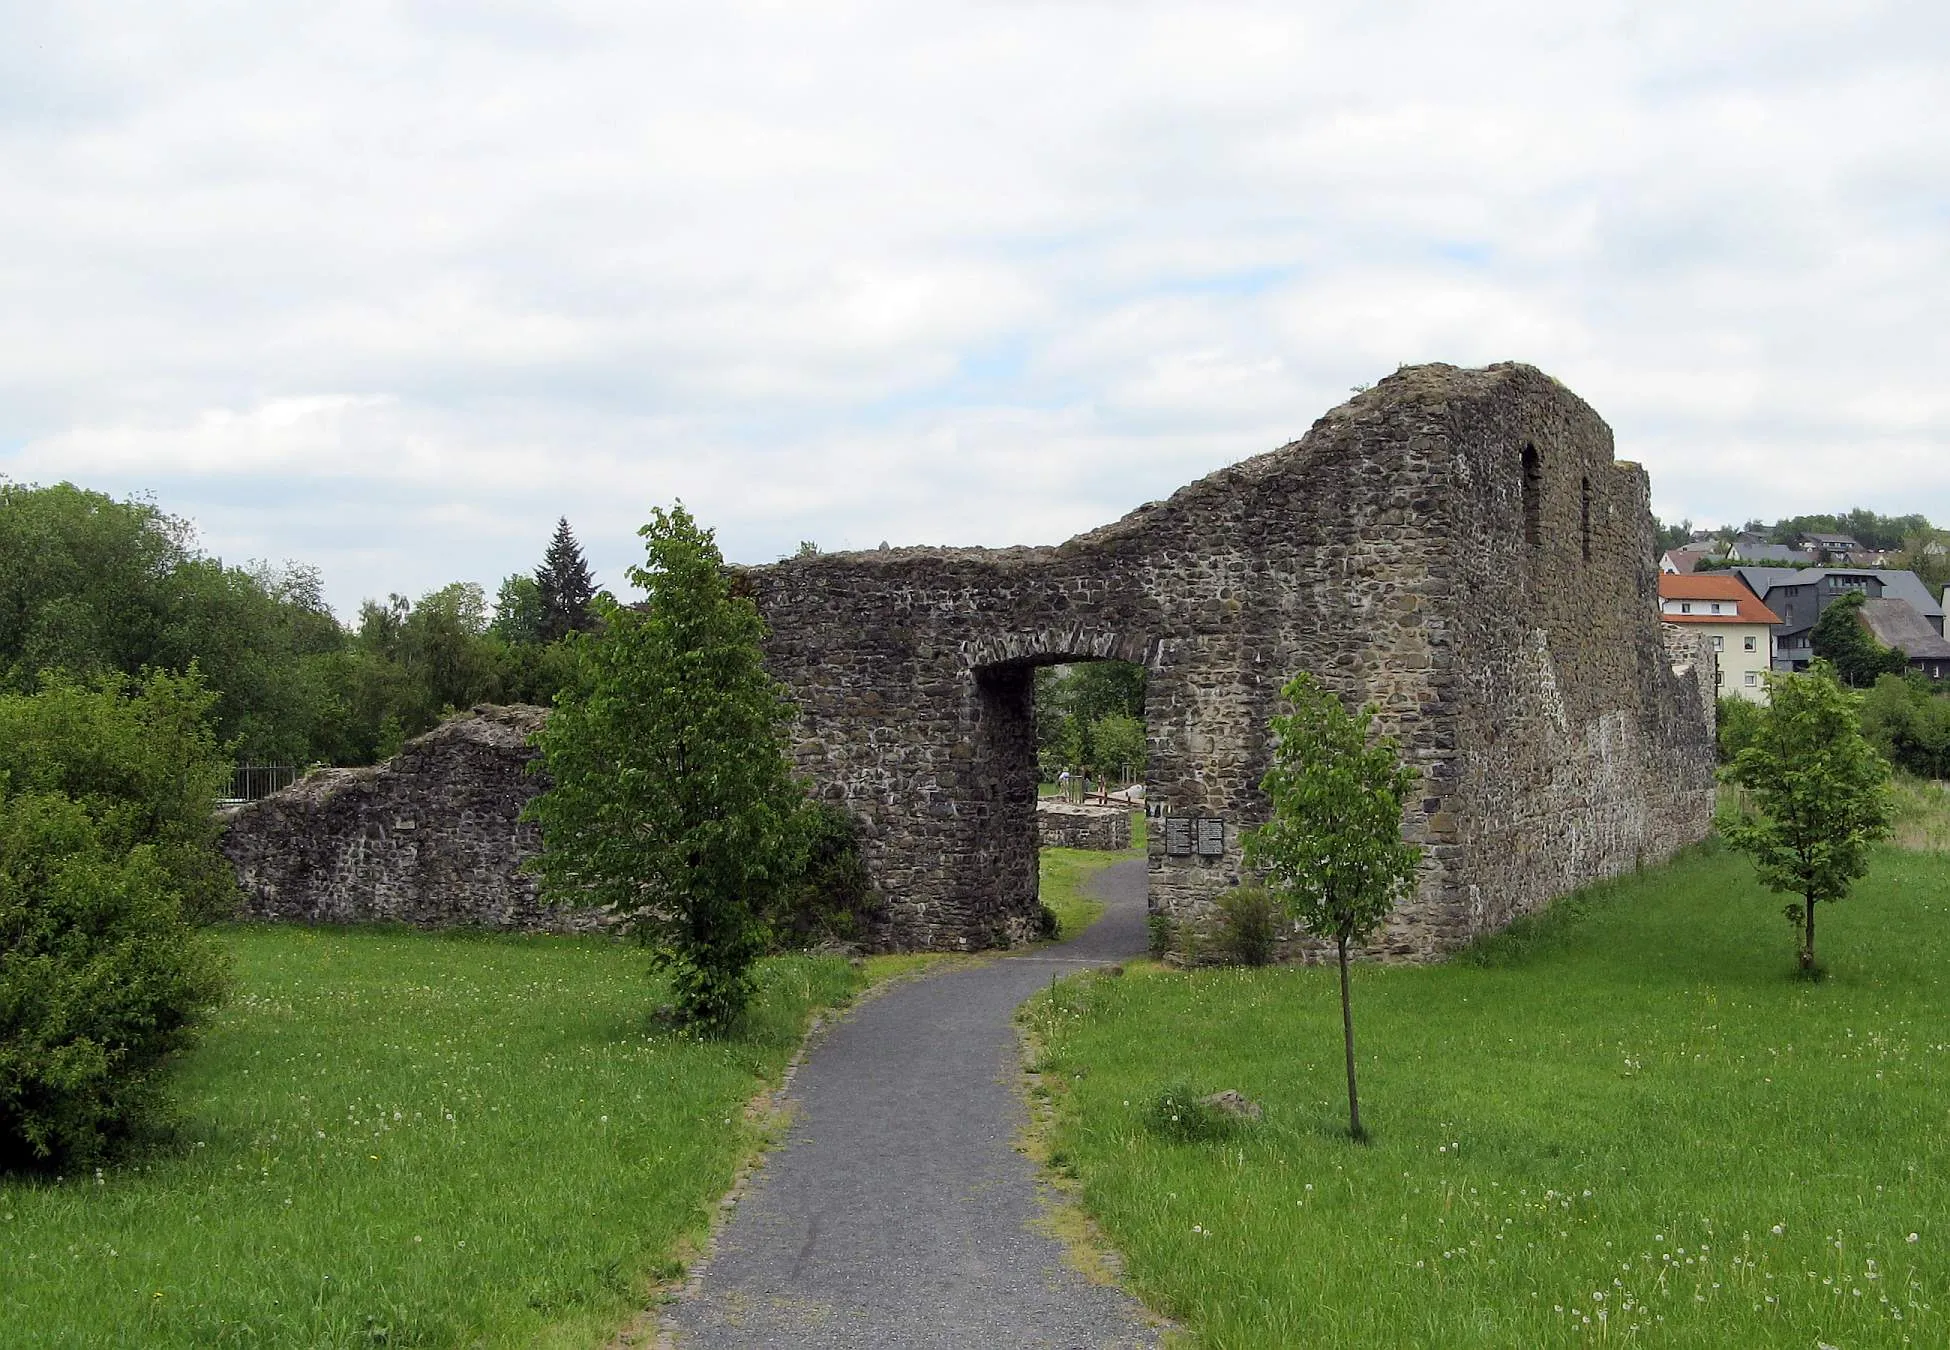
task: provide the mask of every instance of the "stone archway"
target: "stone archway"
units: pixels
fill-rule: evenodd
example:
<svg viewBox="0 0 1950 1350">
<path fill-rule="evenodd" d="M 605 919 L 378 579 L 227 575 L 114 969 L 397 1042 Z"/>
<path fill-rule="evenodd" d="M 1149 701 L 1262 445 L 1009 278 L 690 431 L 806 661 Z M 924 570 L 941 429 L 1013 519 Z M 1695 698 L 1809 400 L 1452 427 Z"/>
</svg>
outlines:
<svg viewBox="0 0 1950 1350">
<path fill-rule="evenodd" d="M 1647 478 L 1638 466 L 1614 461 L 1610 430 L 1584 402 L 1533 367 L 1505 364 L 1474 371 L 1439 365 L 1405 369 L 1322 418 L 1303 439 L 1222 470 L 1115 523 L 1051 548 L 882 550 L 791 559 L 747 574 L 771 629 L 767 659 L 801 708 L 793 745 L 801 772 L 861 820 L 866 863 L 891 905 L 879 942 L 894 948 L 977 948 L 1025 938 L 1035 917 L 1031 673 L 1038 663 L 1112 656 L 1147 666 L 1148 794 L 1205 827 L 1207 848 L 1170 849 L 1160 829 L 1150 843 L 1151 906 L 1182 924 L 1208 921 L 1213 896 L 1238 879 L 1238 831 L 1261 819 L 1267 721 L 1286 676 L 1310 668 L 1348 698 L 1376 701 L 1424 782 L 1404 829 L 1429 847 L 1422 881 L 1379 945 L 1386 956 L 1433 956 L 1589 881 L 1665 855 L 1704 834 L 1712 808 L 1712 658 L 1673 665 L 1658 620 Z"/>
</svg>

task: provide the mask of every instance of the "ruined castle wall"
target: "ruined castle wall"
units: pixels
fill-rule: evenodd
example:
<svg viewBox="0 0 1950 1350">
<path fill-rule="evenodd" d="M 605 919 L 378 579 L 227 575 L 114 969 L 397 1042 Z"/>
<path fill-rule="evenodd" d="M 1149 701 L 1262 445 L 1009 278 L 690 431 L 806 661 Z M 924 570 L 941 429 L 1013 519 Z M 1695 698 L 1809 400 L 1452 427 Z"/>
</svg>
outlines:
<svg viewBox="0 0 1950 1350">
<path fill-rule="evenodd" d="M 791 560 L 747 574 L 772 631 L 767 659 L 802 709 L 794 744 L 802 773 L 862 818 L 866 863 L 891 903 L 883 941 L 892 946 L 982 946 L 1026 936 L 1035 917 L 1032 668 L 1055 661 L 1111 656 L 1147 664 L 1148 799 L 1172 814 L 1222 822 L 1224 846 L 1214 854 L 1171 854 L 1163 829 L 1151 833 L 1150 905 L 1182 926 L 1209 923 L 1214 896 L 1239 879 L 1239 831 L 1263 819 L 1268 721 L 1285 678 L 1306 668 L 1351 701 L 1374 700 L 1423 781 L 1403 828 L 1429 849 L 1418 889 L 1378 941 L 1379 955 L 1416 958 L 1437 954 L 1583 883 L 1662 856 L 1705 831 L 1711 796 L 1711 716 L 1664 656 L 1651 570 L 1651 526 L 1642 471 L 1612 462 L 1610 432 L 1586 405 L 1540 372 L 1516 365 L 1469 372 L 1441 366 L 1406 369 L 1322 418 L 1303 440 L 1220 471 L 1109 526 L 1050 549 L 880 551 Z"/>
<path fill-rule="evenodd" d="M 1131 813 L 1128 808 L 1110 808 L 1046 801 L 1038 802 L 1036 814 L 1040 846 L 1105 851 L 1120 851 L 1130 848 L 1132 840 Z"/>
<path fill-rule="evenodd" d="M 237 871 L 249 917 L 333 923 L 398 922 L 424 927 L 478 926 L 521 931 L 588 931 L 606 926 L 601 913 L 544 906 L 521 863 L 540 848 L 536 827 L 519 819 L 520 811 L 544 784 L 526 770 L 537 754 L 527 739 L 541 725 L 547 710 L 527 707 L 481 707 L 410 742 L 397 757 L 377 767 L 315 771 L 282 792 L 234 810 L 220 845 Z"/>
</svg>

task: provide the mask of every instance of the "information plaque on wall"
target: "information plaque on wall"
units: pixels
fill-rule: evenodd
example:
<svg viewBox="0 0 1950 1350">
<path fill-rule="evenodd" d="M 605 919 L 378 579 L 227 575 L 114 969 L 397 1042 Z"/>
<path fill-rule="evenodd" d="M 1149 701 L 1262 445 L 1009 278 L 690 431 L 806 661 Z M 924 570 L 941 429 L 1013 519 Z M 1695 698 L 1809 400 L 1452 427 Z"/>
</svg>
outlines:
<svg viewBox="0 0 1950 1350">
<path fill-rule="evenodd" d="M 1169 816 L 1164 819 L 1164 833 L 1165 853 L 1170 856 L 1187 856 L 1194 852 L 1194 821 L 1189 817 Z"/>
<path fill-rule="evenodd" d="M 1225 850 L 1225 821 L 1217 818 L 1202 818 L 1197 821 L 1197 853 L 1202 856 L 1222 856 Z"/>
</svg>

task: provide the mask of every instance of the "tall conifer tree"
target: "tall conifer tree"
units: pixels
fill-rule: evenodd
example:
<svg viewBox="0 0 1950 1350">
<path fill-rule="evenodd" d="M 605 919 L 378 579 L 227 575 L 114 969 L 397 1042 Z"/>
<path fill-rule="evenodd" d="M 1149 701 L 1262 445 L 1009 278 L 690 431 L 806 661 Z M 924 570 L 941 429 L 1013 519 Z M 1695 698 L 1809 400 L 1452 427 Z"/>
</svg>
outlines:
<svg viewBox="0 0 1950 1350">
<path fill-rule="evenodd" d="M 571 631 L 586 631 L 594 623 L 589 607 L 595 593 L 594 580 L 567 520 L 562 517 L 535 577 L 541 600 L 540 635 L 544 641 L 555 641 Z"/>
</svg>

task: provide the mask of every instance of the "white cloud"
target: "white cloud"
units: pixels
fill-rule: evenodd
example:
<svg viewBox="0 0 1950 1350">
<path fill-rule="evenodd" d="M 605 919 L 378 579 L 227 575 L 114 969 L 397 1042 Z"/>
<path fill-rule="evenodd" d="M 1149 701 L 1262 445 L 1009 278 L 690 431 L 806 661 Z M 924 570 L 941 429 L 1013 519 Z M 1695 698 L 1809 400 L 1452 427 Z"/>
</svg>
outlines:
<svg viewBox="0 0 1950 1350">
<path fill-rule="evenodd" d="M 155 493 L 226 552 L 318 561 L 338 602 L 533 566 L 556 514 L 568 514 L 613 582 L 649 505 L 683 494 L 740 558 L 768 558 L 796 543 L 1052 541 L 1298 433 L 1347 390 L 1407 360 L 1533 360 L 1589 398 L 1651 472 L 1659 509 L 1710 519 L 1861 504 L 1950 518 L 1941 301 L 1950 280 L 1950 122 L 1942 117 L 1950 18 L 1912 5 L 1401 3 L 1337 9 L 1286 4 L 822 5 L 34 6 L 0 3 L 0 382 L 0 473 Z"/>
</svg>

